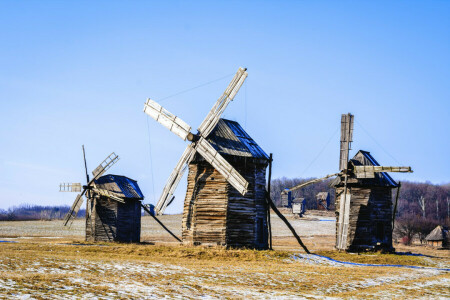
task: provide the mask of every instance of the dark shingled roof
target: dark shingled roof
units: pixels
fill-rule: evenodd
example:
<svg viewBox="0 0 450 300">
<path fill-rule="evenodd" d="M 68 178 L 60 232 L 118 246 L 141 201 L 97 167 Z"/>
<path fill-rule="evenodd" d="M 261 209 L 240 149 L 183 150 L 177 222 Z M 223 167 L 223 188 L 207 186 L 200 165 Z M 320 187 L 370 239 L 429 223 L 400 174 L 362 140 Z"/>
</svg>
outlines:
<svg viewBox="0 0 450 300">
<path fill-rule="evenodd" d="M 116 195 L 123 198 L 141 200 L 145 198 L 141 191 L 136 181 L 127 177 L 118 175 L 114 175 L 108 174 L 110 175 L 105 175 L 95 180 L 95 183 L 98 188 L 104 189 L 114 193 Z"/>
<path fill-rule="evenodd" d="M 208 135 L 207 139 L 210 143 L 220 154 L 244 157 L 249 157 L 267 160 L 270 158 L 267 155 L 249 135 L 244 130 L 237 122 L 224 119 L 220 119 L 218 123 L 211 133 Z"/>
<path fill-rule="evenodd" d="M 362 185 L 375 186 L 379 186 L 398 187 L 398 185 L 387 172 L 375 172 L 375 178 L 361 178 L 357 180 Z M 366 165 L 367 166 L 381 166 L 368 151 L 359 150 L 357 154 L 350 160 L 350 163 L 356 166 Z M 330 183 L 330 186 L 334 186 L 338 185 L 342 183 L 342 179 L 339 175 Z"/>
<path fill-rule="evenodd" d="M 438 225 L 430 234 L 429 233 L 425 239 L 428 241 L 441 241 L 445 240 L 448 235 L 448 230 L 447 230 L 442 226 Z"/>
</svg>

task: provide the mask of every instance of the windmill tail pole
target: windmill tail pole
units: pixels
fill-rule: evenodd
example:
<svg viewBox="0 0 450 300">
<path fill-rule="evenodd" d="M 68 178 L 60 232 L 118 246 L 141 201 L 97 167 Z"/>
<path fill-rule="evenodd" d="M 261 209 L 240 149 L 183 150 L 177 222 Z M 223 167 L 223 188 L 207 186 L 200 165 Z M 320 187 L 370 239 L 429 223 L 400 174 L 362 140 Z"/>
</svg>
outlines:
<svg viewBox="0 0 450 300">
<path fill-rule="evenodd" d="M 268 194 L 266 192 L 266 197 L 268 202 L 273 210 L 277 215 L 280 219 L 284 220 L 283 221 L 290 230 L 296 239 L 299 244 L 304 250 L 306 253 L 310 254 L 310 252 L 307 248 L 303 243 L 302 241 L 295 231 L 295 230 L 292 226 L 288 221 L 281 213 L 277 208 Z"/>
<path fill-rule="evenodd" d="M 397 188 L 395 201 L 394 206 L 392 222 L 392 231 L 394 231 L 395 221 L 397 210 L 398 200 L 401 186 L 401 182 L 398 183 L 398 188 Z"/>
<path fill-rule="evenodd" d="M 160 220 L 156 218 L 147 207 L 141 204 L 142 208 L 151 216 L 155 219 L 155 221 L 163 227 L 170 235 L 174 237 L 177 241 L 182 242 L 180 238 L 179 238 L 164 225 Z"/>
<path fill-rule="evenodd" d="M 320 178 L 311 180 L 300 184 L 289 189 L 290 191 L 294 191 L 302 188 L 315 183 L 318 182 L 322 181 L 331 177 L 333 177 L 338 175 L 341 173 L 336 173 L 334 174 L 327 175 L 324 177 Z"/>
</svg>

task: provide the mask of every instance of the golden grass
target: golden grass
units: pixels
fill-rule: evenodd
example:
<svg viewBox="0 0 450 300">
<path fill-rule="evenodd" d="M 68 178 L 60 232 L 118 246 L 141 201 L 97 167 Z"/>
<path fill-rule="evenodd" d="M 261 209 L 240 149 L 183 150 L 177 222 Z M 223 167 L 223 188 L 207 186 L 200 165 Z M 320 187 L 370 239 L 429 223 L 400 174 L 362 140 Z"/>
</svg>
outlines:
<svg viewBox="0 0 450 300">
<path fill-rule="evenodd" d="M 335 296 L 345 298 L 362 298 L 365 294 L 381 298 L 386 292 L 401 297 L 426 295 L 426 297 L 450 295 L 444 288 L 450 281 L 448 273 L 395 268 L 351 267 L 320 265 L 312 265 L 296 262 L 290 259 L 292 252 L 283 251 L 228 250 L 221 248 L 213 248 L 103 243 L 99 244 L 63 245 L 55 243 L 31 242 L 0 245 L 0 295 L 23 294 L 31 294 L 36 298 L 85 297 L 94 295 L 105 298 L 140 298 L 151 295 L 162 297 L 166 295 L 193 299 L 203 296 L 231 298 L 277 297 L 292 297 L 301 295 L 307 298 L 315 296 L 324 297 Z M 382 261 L 386 263 L 428 265 L 429 261 L 423 257 L 394 256 L 389 254 L 357 255 L 334 252 L 323 252 L 319 253 L 341 260 L 376 263 Z M 427 285 L 422 294 L 407 288 L 415 283 Z M 11 289 L 2 289 L 2 280 L 10 280 L 14 283 Z M 128 294 L 120 294 L 123 289 Z M 129 291 L 125 290 L 130 287 L 134 287 Z M 428 284 L 434 281 L 438 283 Z"/>
</svg>

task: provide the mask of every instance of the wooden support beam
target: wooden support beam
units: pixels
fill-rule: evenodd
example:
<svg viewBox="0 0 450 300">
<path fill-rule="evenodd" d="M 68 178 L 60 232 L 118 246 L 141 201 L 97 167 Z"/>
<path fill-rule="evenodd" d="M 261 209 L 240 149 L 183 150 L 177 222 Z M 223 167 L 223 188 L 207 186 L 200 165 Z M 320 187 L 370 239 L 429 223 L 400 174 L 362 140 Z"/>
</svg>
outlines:
<svg viewBox="0 0 450 300">
<path fill-rule="evenodd" d="M 398 185 L 396 193 L 396 197 L 395 200 L 393 213 L 392 220 L 392 232 L 394 231 L 395 221 L 397 209 L 398 200 L 401 186 L 401 182 L 399 182 Z"/>
<path fill-rule="evenodd" d="M 173 233 L 158 219 L 151 212 L 147 207 L 142 204 L 141 203 L 142 208 L 151 216 L 155 219 L 155 221 L 163 227 L 170 235 L 174 237 L 177 241 L 181 242 L 183 241 L 179 238 Z"/>
<path fill-rule="evenodd" d="M 296 239 L 299 244 L 304 250 L 306 253 L 310 254 L 310 253 L 306 246 L 305 246 L 300 238 L 295 231 L 295 230 L 292 226 L 288 221 L 281 213 L 277 208 L 271 199 L 269 194 L 266 193 L 266 197 L 271 207 L 278 216 L 286 225 L 290 230 Z"/>
<path fill-rule="evenodd" d="M 269 237 L 269 249 L 272 250 L 273 250 L 272 245 L 272 233 L 271 229 L 270 210 L 270 204 L 267 200 L 267 218 Z M 274 154 L 270 153 L 269 162 L 269 166 L 268 183 L 268 187 L 267 191 L 270 198 L 271 186 L 271 179 L 272 167 L 273 155 Z"/>
</svg>

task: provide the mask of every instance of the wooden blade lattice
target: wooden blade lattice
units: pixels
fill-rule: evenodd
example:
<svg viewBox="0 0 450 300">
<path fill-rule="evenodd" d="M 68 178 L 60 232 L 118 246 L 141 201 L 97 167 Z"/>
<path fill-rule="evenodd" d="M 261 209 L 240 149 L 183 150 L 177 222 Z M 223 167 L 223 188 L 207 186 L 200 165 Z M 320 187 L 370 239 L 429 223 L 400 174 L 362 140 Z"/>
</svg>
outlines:
<svg viewBox="0 0 450 300">
<path fill-rule="evenodd" d="M 237 93 L 244 82 L 248 74 L 244 68 L 239 68 L 237 72 L 222 96 L 218 99 L 213 107 L 199 127 L 198 131 L 200 135 L 206 138 L 216 125 L 227 106 L 234 98 Z"/>
<path fill-rule="evenodd" d="M 113 152 L 95 169 L 92 173 L 94 177 L 88 184 L 89 185 L 95 180 L 99 178 L 101 176 L 113 165 L 119 160 L 119 157 Z"/>
<path fill-rule="evenodd" d="M 75 219 L 81 206 L 83 202 L 84 201 L 83 196 L 86 190 L 82 190 L 84 191 L 80 194 L 78 194 L 74 202 L 69 211 L 65 217 L 63 223 L 64 227 L 68 225 L 70 228 L 72 224 L 74 219 Z"/>
<path fill-rule="evenodd" d="M 173 193 L 182 177 L 186 168 L 186 166 L 192 159 L 196 151 L 190 143 L 185 150 L 176 166 L 168 179 L 161 195 L 155 208 L 157 214 L 162 215 L 167 207 L 170 203 L 172 198 Z"/>
<path fill-rule="evenodd" d="M 61 183 L 60 186 L 60 192 L 81 192 L 82 187 L 81 184 L 82 183 Z"/>
<path fill-rule="evenodd" d="M 248 183 L 219 153 L 211 146 L 207 140 L 201 137 L 195 146 L 196 151 L 200 153 L 204 159 L 210 163 L 218 172 L 222 174 L 231 185 L 243 195 L 247 194 Z"/>
<path fill-rule="evenodd" d="M 340 151 L 340 155 L 339 170 L 346 170 L 348 165 L 349 157 L 349 150 L 351 150 L 351 145 L 353 133 L 353 129 L 354 117 L 351 113 L 347 114 L 343 114 L 341 117 L 341 128 Z"/>
<path fill-rule="evenodd" d="M 407 172 L 411 173 L 413 172 L 411 168 L 412 167 L 402 167 L 382 166 L 355 166 L 353 170 L 357 178 L 375 178 L 375 173 L 382 172 L 398 172 L 407 173 Z"/>
<path fill-rule="evenodd" d="M 144 112 L 184 140 L 186 139 L 190 132 L 191 128 L 188 124 L 162 107 L 161 105 L 154 101 L 150 99 L 148 99 L 144 107 Z"/>
</svg>

